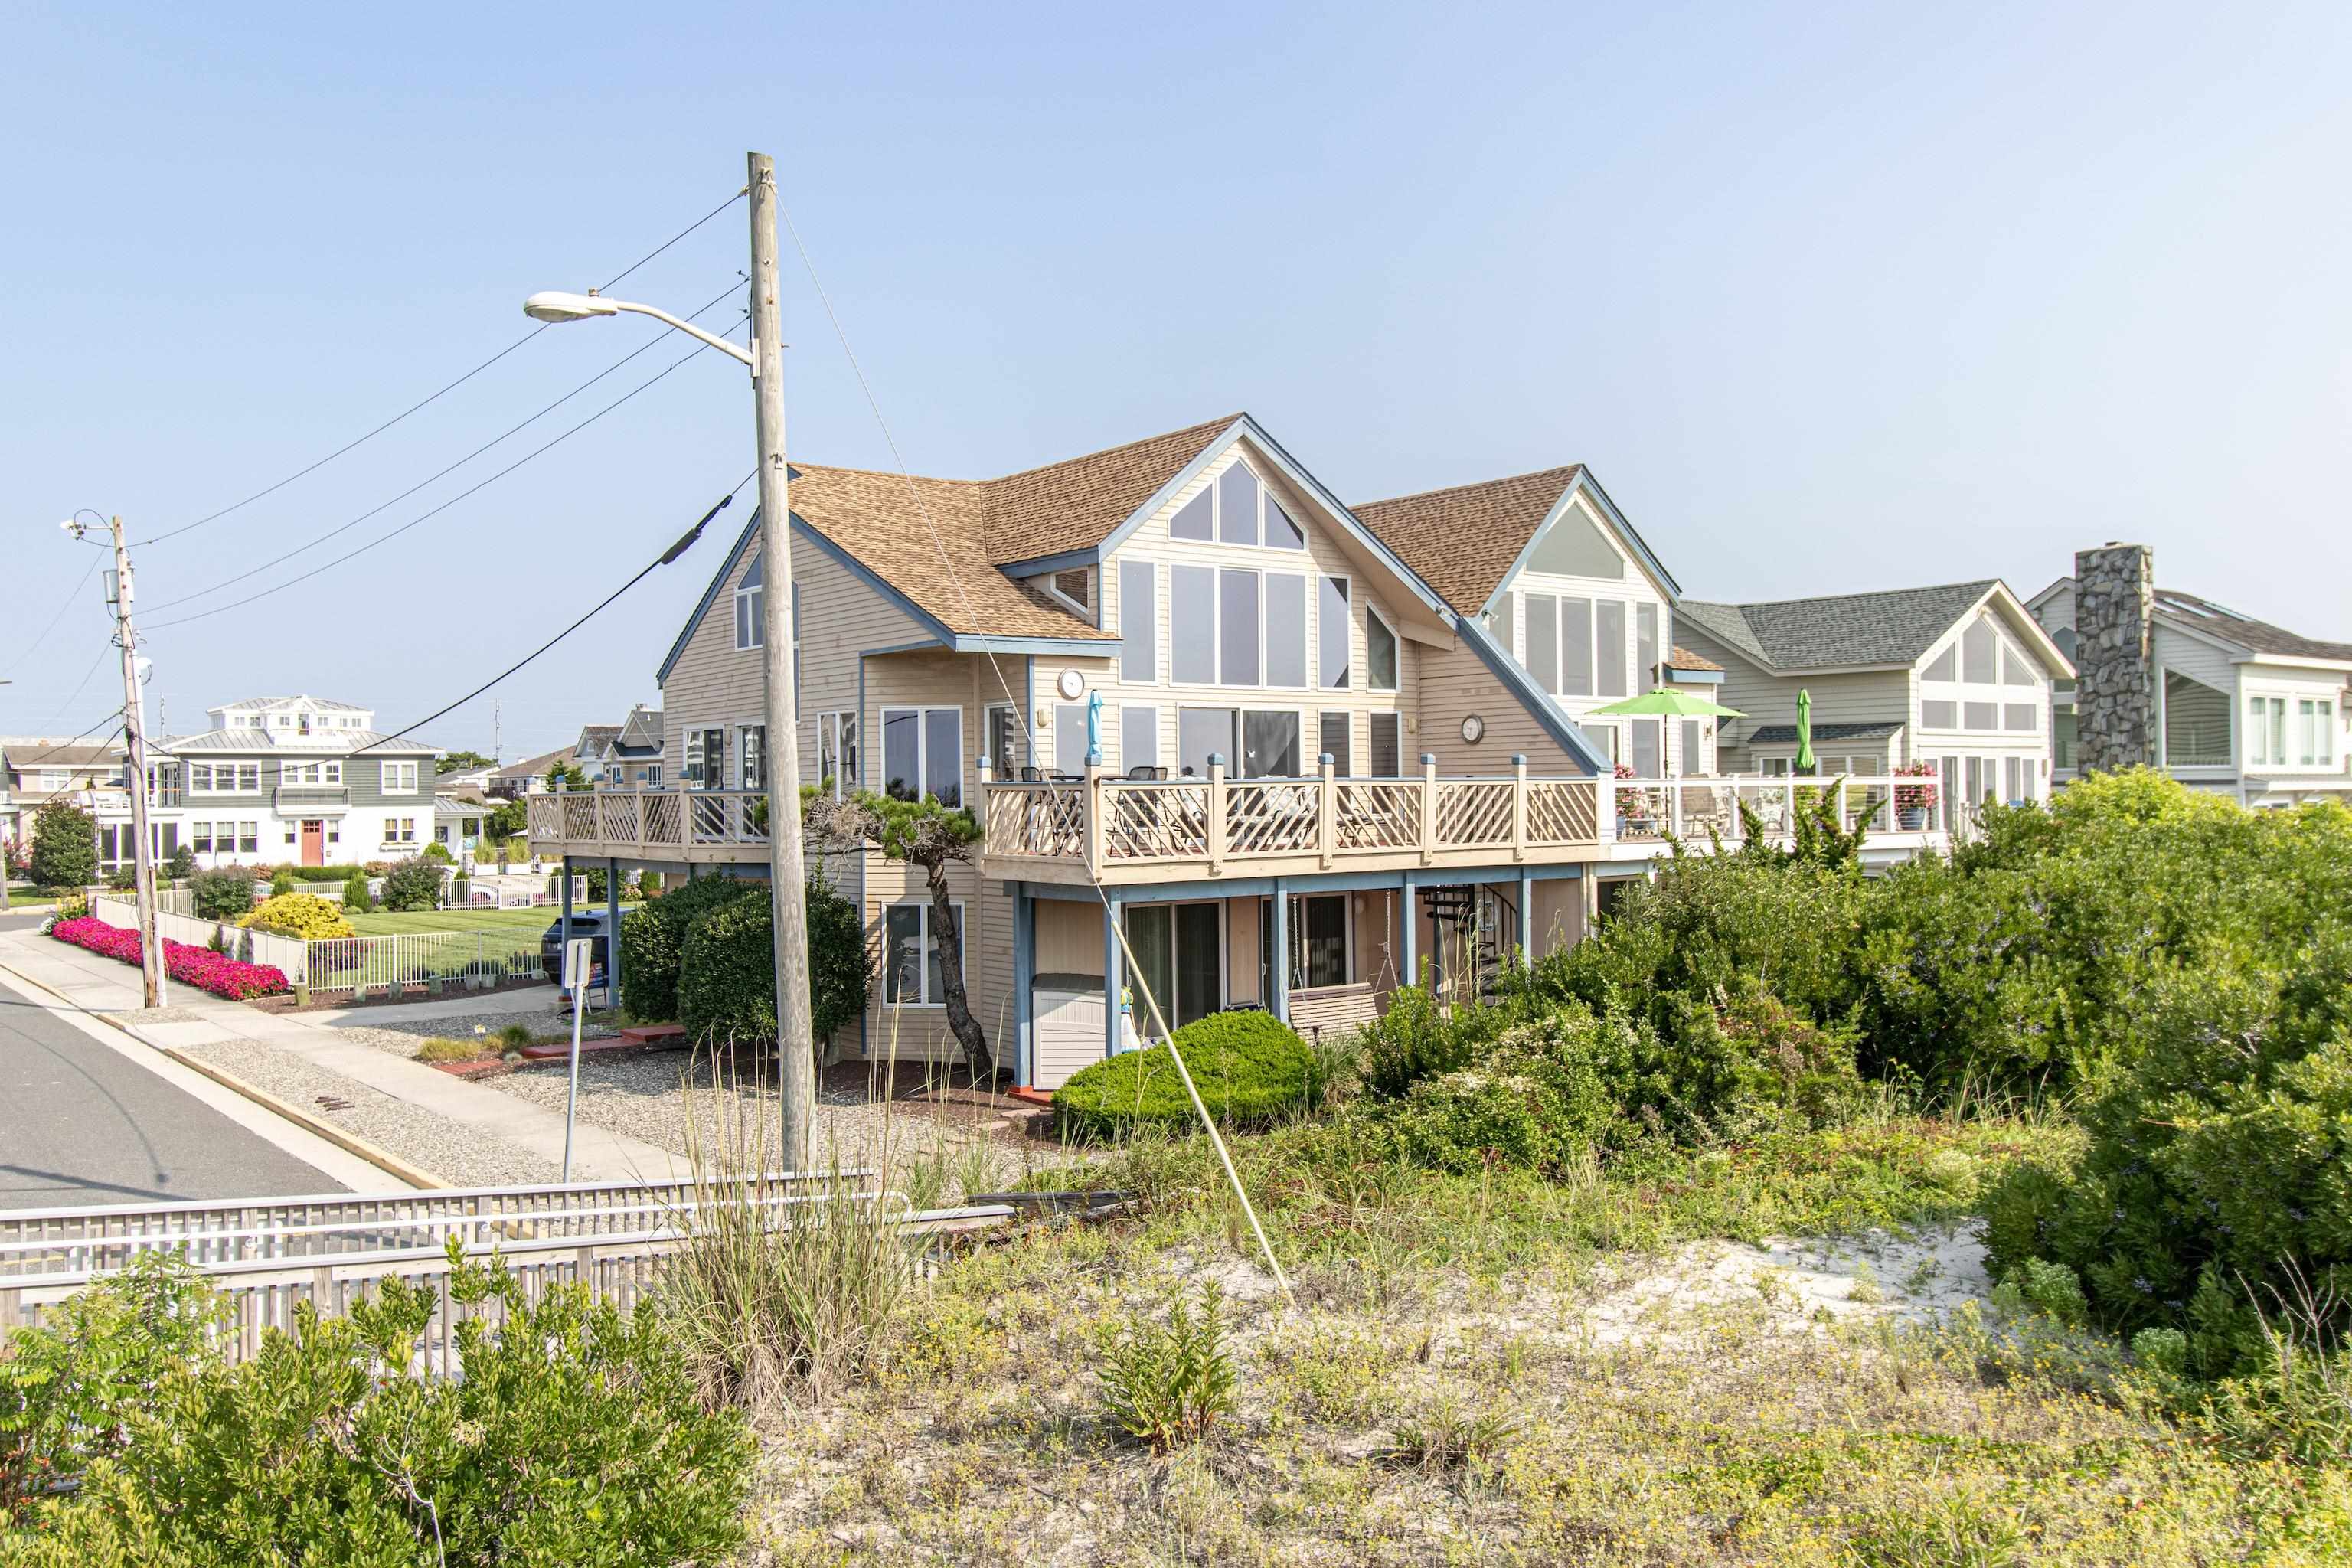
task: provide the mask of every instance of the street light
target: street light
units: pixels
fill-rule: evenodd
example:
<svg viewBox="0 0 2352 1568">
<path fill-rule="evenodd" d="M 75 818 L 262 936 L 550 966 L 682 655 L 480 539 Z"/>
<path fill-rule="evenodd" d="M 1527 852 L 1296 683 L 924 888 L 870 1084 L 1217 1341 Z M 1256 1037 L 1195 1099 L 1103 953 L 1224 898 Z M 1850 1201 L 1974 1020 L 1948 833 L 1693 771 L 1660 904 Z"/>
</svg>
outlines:
<svg viewBox="0 0 2352 1568">
<path fill-rule="evenodd" d="M 811 1168 L 815 1045 L 811 1007 L 802 837 L 797 830 L 800 795 L 792 625 L 793 593 L 784 437 L 776 193 L 772 158 L 755 152 L 747 155 L 750 203 L 751 346 L 748 351 L 657 308 L 587 294 L 549 290 L 530 295 L 522 307 L 530 319 L 551 324 L 631 313 L 646 315 L 721 351 L 751 369 L 754 394 L 764 603 L 763 655 L 766 737 L 761 754 L 771 806 L 769 834 L 782 1162 L 788 1171 Z"/>
</svg>

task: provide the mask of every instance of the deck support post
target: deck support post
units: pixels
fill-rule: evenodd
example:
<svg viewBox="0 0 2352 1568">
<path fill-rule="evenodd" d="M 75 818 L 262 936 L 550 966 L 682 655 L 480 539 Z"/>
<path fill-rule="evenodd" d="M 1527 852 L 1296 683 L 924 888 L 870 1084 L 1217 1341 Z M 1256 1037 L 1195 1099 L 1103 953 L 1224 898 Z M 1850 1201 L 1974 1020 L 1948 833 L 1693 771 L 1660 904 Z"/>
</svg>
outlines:
<svg viewBox="0 0 2352 1568">
<path fill-rule="evenodd" d="M 561 891 L 561 904 L 559 919 L 559 955 L 567 950 L 572 938 L 573 904 L 572 858 L 567 852 L 561 858 L 560 880 Z M 557 976 L 561 981 L 561 969 Z"/>
<path fill-rule="evenodd" d="M 1513 754 L 1512 833 L 1513 860 L 1523 863 L 1527 859 L 1528 841 L 1528 762 L 1524 753 Z"/>
<path fill-rule="evenodd" d="M 1334 866 L 1336 855 L 1336 822 L 1338 804 L 1335 773 L 1336 763 L 1333 754 L 1327 752 L 1320 755 L 1318 768 L 1318 849 L 1320 867 L 1328 870 Z"/>
<path fill-rule="evenodd" d="M 1268 983 L 1271 994 L 1267 999 L 1269 1011 L 1279 1020 L 1288 1023 L 1289 986 L 1289 923 L 1288 899 L 1283 879 L 1273 878 L 1271 961 Z M 1326 757 L 1326 778 L 1328 783 L 1329 759 Z"/>
<path fill-rule="evenodd" d="M 1419 984 L 1419 976 L 1417 952 L 1417 892 L 1409 878 L 1402 878 L 1402 950 L 1403 960 L 1403 984 Z"/>
<path fill-rule="evenodd" d="M 621 955 L 620 926 L 621 913 L 621 862 L 616 858 L 607 858 L 607 908 L 605 926 L 605 975 L 606 1006 L 617 1010 L 620 995 Z"/>
<path fill-rule="evenodd" d="M 1425 866 L 1433 863 L 1436 843 L 1438 814 L 1437 789 L 1437 762 L 1433 753 L 1423 753 L 1421 758 L 1423 783 L 1420 818 L 1420 852 L 1422 863 Z"/>
<path fill-rule="evenodd" d="M 1123 905 L 1120 899 L 1111 896 L 1105 899 L 1104 940 L 1105 1058 L 1118 1054 L 1122 1043 L 1120 1029 L 1123 981 L 1123 966 L 1118 928 Z"/>
<path fill-rule="evenodd" d="M 1221 876 L 1223 871 L 1227 837 L 1226 772 L 1223 754 L 1213 752 L 1208 759 L 1209 775 L 1207 800 L 1206 845 L 1209 876 Z"/>
<path fill-rule="evenodd" d="M 1034 904 L 1023 883 L 1013 886 L 1013 959 L 1015 977 L 1014 1014 L 1016 1044 L 1015 1085 L 1030 1087 L 1034 1085 Z"/>
</svg>

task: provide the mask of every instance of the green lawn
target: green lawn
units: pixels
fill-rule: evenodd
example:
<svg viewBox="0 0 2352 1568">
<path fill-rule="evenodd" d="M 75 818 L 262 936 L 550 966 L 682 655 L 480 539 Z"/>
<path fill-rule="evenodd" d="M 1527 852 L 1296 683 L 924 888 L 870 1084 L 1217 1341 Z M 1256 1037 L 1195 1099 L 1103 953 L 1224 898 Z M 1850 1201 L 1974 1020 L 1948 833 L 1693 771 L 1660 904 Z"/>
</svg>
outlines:
<svg viewBox="0 0 2352 1568">
<path fill-rule="evenodd" d="M 369 935 L 439 931 L 491 932 L 538 935 L 555 921 L 559 912 L 557 906 L 500 910 L 464 909 L 411 912 L 358 912 L 347 909 L 342 911 L 359 934 Z"/>
</svg>

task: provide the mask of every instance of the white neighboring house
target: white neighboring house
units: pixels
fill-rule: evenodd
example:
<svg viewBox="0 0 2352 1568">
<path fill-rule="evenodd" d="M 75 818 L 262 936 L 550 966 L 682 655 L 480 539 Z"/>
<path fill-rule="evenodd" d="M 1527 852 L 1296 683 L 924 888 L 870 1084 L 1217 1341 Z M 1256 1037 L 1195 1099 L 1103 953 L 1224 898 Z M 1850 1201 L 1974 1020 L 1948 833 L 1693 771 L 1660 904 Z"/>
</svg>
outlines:
<svg viewBox="0 0 2352 1568">
<path fill-rule="evenodd" d="M 1920 588 L 1743 605 L 1683 600 L 1677 623 L 1677 638 L 1727 669 L 1720 700 L 1746 715 L 1726 722 L 1720 742 L 1727 764 L 1775 774 L 1790 772 L 1796 751 L 1797 697 L 1809 691 L 1817 774 L 1875 774 L 1902 764 L 1935 763 L 1946 799 L 1971 808 L 1990 797 L 2011 804 L 2047 800 L 2053 684 L 2074 673 L 2064 654 L 2002 582 L 1982 580 Z"/>
<path fill-rule="evenodd" d="M 158 742 L 150 768 L 152 837 L 160 858 L 186 846 L 203 868 L 236 865 L 341 865 L 415 856 L 436 838 L 436 750 L 409 741 L 385 742 L 373 730 L 373 710 L 310 696 L 247 700 L 209 709 L 210 731 Z M 101 864 L 109 869 L 129 862 L 134 850 L 128 795 L 118 790 L 97 800 Z M 478 830 L 478 810 L 467 807 L 452 819 L 451 851 L 460 855 Z"/>
<path fill-rule="evenodd" d="M 2192 787 L 2224 793 L 2249 805 L 2291 805 L 2314 798 L 2352 799 L 2352 646 L 2322 641 L 2258 620 L 2201 596 L 2153 586 L 2152 552 L 2138 545 L 2114 545 L 2077 554 L 2077 574 L 2057 579 L 2028 601 L 2030 610 L 2080 668 L 2083 686 L 2109 692 L 2122 717 L 2105 727 L 2107 754 L 2087 732 L 2078 737 L 2078 691 L 2071 681 L 2058 690 L 2053 762 L 2057 781 L 2072 782 L 2084 766 L 2153 765 Z M 2085 570 L 2101 573 L 2120 587 L 2097 612 L 2076 588 Z M 2078 625 L 2086 611 L 2102 616 L 2101 627 Z"/>
</svg>

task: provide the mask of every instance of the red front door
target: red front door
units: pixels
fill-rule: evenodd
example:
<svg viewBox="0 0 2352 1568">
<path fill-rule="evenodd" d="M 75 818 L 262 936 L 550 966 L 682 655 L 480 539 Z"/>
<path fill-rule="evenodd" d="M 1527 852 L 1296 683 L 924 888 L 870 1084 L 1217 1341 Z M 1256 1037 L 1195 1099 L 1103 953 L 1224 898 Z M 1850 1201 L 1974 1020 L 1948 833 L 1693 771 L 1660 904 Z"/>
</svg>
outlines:
<svg viewBox="0 0 2352 1568">
<path fill-rule="evenodd" d="M 307 819 L 302 821 L 300 828 L 300 841 L 301 863 L 306 866 L 319 866 L 323 864 L 324 824 L 322 819 Z"/>
</svg>

